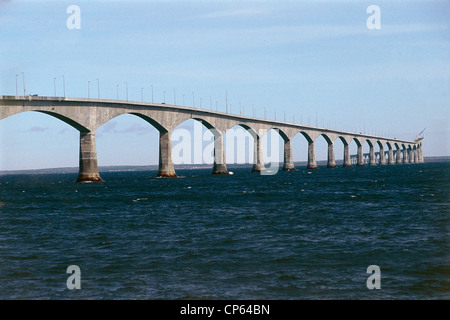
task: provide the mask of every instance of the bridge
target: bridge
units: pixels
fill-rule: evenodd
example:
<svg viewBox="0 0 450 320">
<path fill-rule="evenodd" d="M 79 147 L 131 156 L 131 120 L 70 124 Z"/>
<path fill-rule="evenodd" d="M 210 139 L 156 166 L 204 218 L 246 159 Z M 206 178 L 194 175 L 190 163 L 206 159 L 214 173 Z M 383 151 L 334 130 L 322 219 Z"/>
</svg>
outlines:
<svg viewBox="0 0 450 320">
<path fill-rule="evenodd" d="M 77 129 L 80 133 L 79 166 L 78 182 L 103 182 L 98 171 L 95 132 L 101 126 L 115 117 L 125 114 L 132 114 L 143 119 L 159 131 L 159 162 L 158 177 L 176 177 L 172 156 L 171 132 L 180 124 L 189 119 L 197 120 L 210 130 L 214 137 L 214 155 L 213 174 L 228 174 L 225 158 L 224 135 L 230 129 L 238 125 L 247 130 L 254 139 L 254 158 L 252 172 L 265 172 L 261 138 L 271 129 L 277 130 L 284 142 L 284 157 L 283 170 L 290 171 L 296 170 L 293 162 L 291 141 L 296 134 L 301 133 L 308 142 L 308 154 L 307 169 L 317 169 L 314 142 L 320 136 L 324 137 L 328 145 L 327 167 L 336 168 L 334 143 L 338 138 L 344 144 L 343 167 L 370 165 L 390 165 L 406 163 L 423 163 L 422 141 L 407 141 L 359 133 L 355 133 L 286 122 L 263 119 L 209 110 L 166 104 L 100 99 L 73 98 L 67 97 L 15 96 L 2 95 L 0 99 L 0 120 L 19 113 L 29 111 L 41 112 L 54 117 Z M 353 140 L 357 146 L 357 156 L 352 158 L 349 152 L 349 145 Z M 365 157 L 362 146 L 366 141 L 369 146 L 369 152 Z M 376 156 L 374 148 L 377 144 L 380 149 Z"/>
</svg>

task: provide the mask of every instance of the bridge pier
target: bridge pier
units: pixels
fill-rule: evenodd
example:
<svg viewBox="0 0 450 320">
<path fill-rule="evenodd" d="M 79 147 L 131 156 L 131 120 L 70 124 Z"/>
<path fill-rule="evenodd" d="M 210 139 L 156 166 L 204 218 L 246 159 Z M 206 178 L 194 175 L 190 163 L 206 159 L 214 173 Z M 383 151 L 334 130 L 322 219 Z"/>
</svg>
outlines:
<svg viewBox="0 0 450 320">
<path fill-rule="evenodd" d="M 395 163 L 394 159 L 394 155 L 392 147 L 390 147 L 388 151 L 388 165 L 394 165 Z"/>
<path fill-rule="evenodd" d="M 228 169 L 227 171 L 225 156 L 223 135 L 215 130 L 214 135 L 214 162 L 212 174 L 219 175 L 229 174 Z"/>
<path fill-rule="evenodd" d="M 318 169 L 318 167 L 316 161 L 315 154 L 314 141 L 308 141 L 308 160 L 307 169 Z"/>
<path fill-rule="evenodd" d="M 285 141 L 284 139 L 284 160 L 283 171 L 297 171 L 297 170 L 294 165 L 293 160 L 291 144 L 291 140 L 286 139 Z"/>
<path fill-rule="evenodd" d="M 173 163 L 172 158 L 172 145 L 170 131 L 160 131 L 159 155 L 159 168 L 158 172 L 157 177 L 177 177 L 175 172 Z"/>
<path fill-rule="evenodd" d="M 363 150 L 362 145 L 358 145 L 357 148 L 357 166 L 364 166 L 364 161 Z"/>
<path fill-rule="evenodd" d="M 379 163 L 381 165 L 386 165 L 386 159 L 383 145 L 380 146 L 379 154 L 380 158 Z"/>
<path fill-rule="evenodd" d="M 371 166 L 375 166 L 376 164 L 375 158 L 374 147 L 375 146 L 371 145 L 369 151 L 369 165 Z"/>
<path fill-rule="evenodd" d="M 403 156 L 402 163 L 405 164 L 408 162 L 407 157 L 407 151 L 408 150 L 404 149 L 401 151 L 403 152 Z"/>
<path fill-rule="evenodd" d="M 349 144 L 345 144 L 344 147 L 343 165 L 343 167 L 351 167 L 352 165 L 350 157 L 349 146 Z"/>
<path fill-rule="evenodd" d="M 420 144 L 419 147 L 418 151 L 419 157 L 419 163 L 424 163 L 423 154 L 422 144 Z"/>
<path fill-rule="evenodd" d="M 334 151 L 334 143 L 332 142 L 328 144 L 328 151 L 327 164 L 327 168 L 336 168 L 336 165 Z"/>
<path fill-rule="evenodd" d="M 402 152 L 400 148 L 399 147 L 396 151 L 396 164 L 402 164 L 401 154 Z"/>
<path fill-rule="evenodd" d="M 85 183 L 90 182 L 103 182 L 99 174 L 98 169 L 97 156 L 95 140 L 95 133 L 89 132 L 84 132 L 80 131 L 80 141 L 79 164 L 79 173 L 76 182 L 81 182 Z"/>
<path fill-rule="evenodd" d="M 259 136 L 255 136 L 254 139 L 254 162 L 252 170 L 252 172 L 263 172 L 266 170 L 264 164 L 262 148 L 261 141 L 261 137 Z"/>
</svg>

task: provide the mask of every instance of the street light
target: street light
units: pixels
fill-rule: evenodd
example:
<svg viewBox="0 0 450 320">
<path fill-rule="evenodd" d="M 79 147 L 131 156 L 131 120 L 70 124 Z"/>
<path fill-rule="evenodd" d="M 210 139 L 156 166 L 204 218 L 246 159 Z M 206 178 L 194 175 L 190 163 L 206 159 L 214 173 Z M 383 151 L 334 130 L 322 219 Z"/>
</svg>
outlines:
<svg viewBox="0 0 450 320">
<path fill-rule="evenodd" d="M 143 102 L 143 88 L 141 88 L 141 102 Z"/>
<path fill-rule="evenodd" d="M 174 93 L 174 105 L 176 105 L 176 89 L 173 89 Z"/>
<path fill-rule="evenodd" d="M 119 84 L 116 84 L 116 90 L 117 100 L 119 100 L 119 92 L 118 87 L 119 89 Z"/>
<path fill-rule="evenodd" d="M 56 79 L 58 78 L 54 77 L 54 97 L 56 97 Z"/>
<path fill-rule="evenodd" d="M 18 76 L 20 76 L 16 74 L 16 99 L 18 96 Z"/>
<path fill-rule="evenodd" d="M 63 95 L 64 99 L 66 95 L 65 92 L 65 79 L 64 75 L 62 75 L 63 83 Z"/>
<path fill-rule="evenodd" d="M 128 101 L 128 84 L 129 83 L 125 82 L 126 88 L 126 101 Z"/>
<path fill-rule="evenodd" d="M 88 81 L 88 99 L 90 99 L 90 81 Z"/>
<path fill-rule="evenodd" d="M 25 99 L 26 93 L 25 80 L 24 73 L 25 72 L 21 72 L 23 77 L 23 83 L 24 97 Z"/>
<path fill-rule="evenodd" d="M 100 99 L 100 92 L 99 79 L 98 78 L 96 79 L 98 83 L 98 99 Z"/>
<path fill-rule="evenodd" d="M 152 90 L 152 104 L 154 102 L 153 97 L 153 85 L 151 86 Z"/>
</svg>

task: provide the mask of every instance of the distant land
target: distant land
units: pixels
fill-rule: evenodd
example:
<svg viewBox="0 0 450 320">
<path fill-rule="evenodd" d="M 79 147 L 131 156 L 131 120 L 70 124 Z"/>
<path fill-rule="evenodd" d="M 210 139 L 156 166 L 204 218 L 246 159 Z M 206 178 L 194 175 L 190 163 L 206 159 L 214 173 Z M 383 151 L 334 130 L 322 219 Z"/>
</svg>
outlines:
<svg viewBox="0 0 450 320">
<path fill-rule="evenodd" d="M 68 173 L 78 173 L 79 169 L 78 167 L 63 167 L 59 168 L 48 168 L 38 169 L 16 170 L 0 170 L 0 175 L 17 174 L 50 174 L 59 173 L 63 174 Z M 132 166 L 121 165 L 117 166 L 99 166 L 99 172 L 131 171 L 158 171 L 158 165 L 138 166 Z M 175 170 L 210 169 L 214 166 L 211 164 L 183 164 L 179 165 L 174 165 Z M 450 156 L 437 156 L 433 157 L 424 157 L 425 163 L 430 162 L 450 162 Z M 231 169 L 236 168 L 251 168 L 253 164 L 227 164 L 227 168 Z M 299 170 L 303 167 L 306 169 L 307 161 L 301 161 L 293 163 Z M 317 161 L 318 166 L 326 165 L 328 161 L 324 160 L 322 161 Z M 342 165 L 342 160 L 335 160 L 338 166 Z M 280 162 L 280 166 L 284 165 Z"/>
</svg>

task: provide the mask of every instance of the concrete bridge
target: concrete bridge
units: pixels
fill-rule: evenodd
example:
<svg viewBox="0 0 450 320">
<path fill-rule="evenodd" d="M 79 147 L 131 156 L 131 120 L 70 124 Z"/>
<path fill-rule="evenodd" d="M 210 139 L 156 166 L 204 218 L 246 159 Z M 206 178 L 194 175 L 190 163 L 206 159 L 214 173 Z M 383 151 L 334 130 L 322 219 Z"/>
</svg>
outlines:
<svg viewBox="0 0 450 320">
<path fill-rule="evenodd" d="M 214 157 L 213 174 L 228 174 L 225 158 L 224 136 L 227 131 L 237 125 L 241 126 L 249 132 L 254 139 L 254 155 L 253 172 L 261 172 L 265 170 L 263 159 L 262 138 L 269 130 L 274 129 L 279 133 L 284 142 L 284 161 L 283 170 L 296 170 L 293 163 L 291 140 L 296 134 L 301 133 L 308 142 L 308 169 L 317 169 L 315 154 L 314 142 L 319 136 L 323 136 L 328 144 L 328 154 L 327 167 L 332 168 L 336 167 L 334 151 L 334 142 L 339 138 L 344 146 L 343 167 L 350 167 L 354 164 L 361 167 L 365 164 L 362 146 L 367 141 L 370 151 L 367 157 L 369 165 L 391 165 L 403 163 L 423 163 L 422 141 L 406 141 L 390 138 L 361 134 L 278 121 L 268 120 L 194 108 L 164 104 L 133 102 L 112 100 L 59 97 L 17 96 L 0 96 L 0 120 L 19 113 L 29 111 L 41 112 L 54 117 L 77 129 L 80 133 L 79 168 L 78 182 L 102 182 L 98 170 L 95 137 L 95 131 L 105 123 L 118 116 L 125 114 L 131 114 L 142 118 L 159 131 L 159 177 L 176 177 L 172 157 L 171 131 L 183 122 L 189 119 L 197 120 L 210 130 L 214 137 Z M 353 164 L 349 149 L 349 145 L 353 140 L 357 146 L 357 154 Z M 378 161 L 376 160 L 375 145 L 379 146 Z"/>
</svg>

